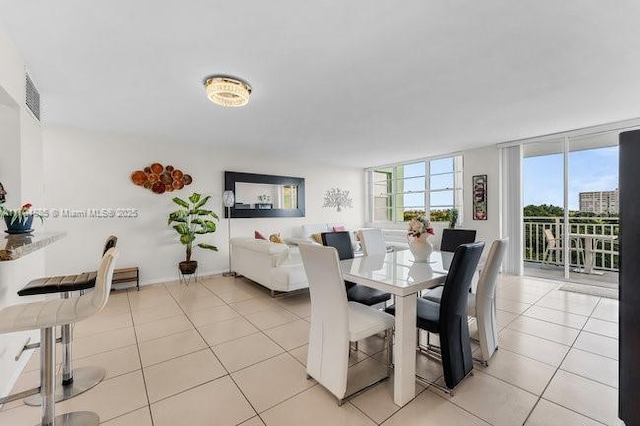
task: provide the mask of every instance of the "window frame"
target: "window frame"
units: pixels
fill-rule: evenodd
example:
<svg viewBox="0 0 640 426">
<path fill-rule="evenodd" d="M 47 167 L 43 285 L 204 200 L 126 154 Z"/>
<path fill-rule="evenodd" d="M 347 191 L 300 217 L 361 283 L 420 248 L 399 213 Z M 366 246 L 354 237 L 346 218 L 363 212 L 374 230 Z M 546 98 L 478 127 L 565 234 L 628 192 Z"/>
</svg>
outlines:
<svg viewBox="0 0 640 426">
<path fill-rule="evenodd" d="M 458 224 L 462 224 L 463 214 L 464 155 L 458 152 L 441 156 L 428 157 L 365 168 L 365 180 L 367 200 L 366 222 L 377 226 L 394 227 L 405 226 L 404 209 L 423 209 L 430 214 L 431 210 L 431 193 L 452 192 L 454 205 L 438 206 L 438 210 L 444 210 L 452 208 L 458 208 Z M 423 194 L 423 206 L 409 207 L 405 205 L 397 207 L 397 198 L 409 194 Z M 399 177 L 398 168 L 422 162 L 424 163 L 424 174 L 407 177 Z M 415 178 L 424 178 L 424 187 L 418 190 L 398 191 L 398 182 Z M 453 170 L 431 174 L 431 162 L 442 159 L 452 159 L 453 165 Z M 443 175 L 453 175 L 453 187 L 432 189 L 432 177 Z M 376 197 L 375 188 L 380 185 L 381 180 L 376 180 L 375 173 L 387 173 L 387 192 L 381 197 Z M 392 219 L 375 220 L 375 211 L 382 208 L 387 209 L 385 216 Z M 386 198 L 385 208 L 376 206 L 376 198 Z M 400 208 L 404 212 L 400 218 L 399 212 Z"/>
</svg>

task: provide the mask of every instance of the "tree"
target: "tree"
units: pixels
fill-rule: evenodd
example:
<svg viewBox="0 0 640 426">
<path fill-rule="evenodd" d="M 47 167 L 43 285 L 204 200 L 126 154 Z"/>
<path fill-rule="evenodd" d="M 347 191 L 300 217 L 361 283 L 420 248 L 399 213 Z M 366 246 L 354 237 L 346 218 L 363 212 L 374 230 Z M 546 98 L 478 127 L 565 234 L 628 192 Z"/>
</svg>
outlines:
<svg viewBox="0 0 640 426">
<path fill-rule="evenodd" d="M 523 212 L 524 216 L 531 216 L 548 217 L 553 216 L 560 217 L 564 215 L 564 208 L 552 205 L 543 204 L 541 205 L 528 205 L 524 207 Z"/>
</svg>

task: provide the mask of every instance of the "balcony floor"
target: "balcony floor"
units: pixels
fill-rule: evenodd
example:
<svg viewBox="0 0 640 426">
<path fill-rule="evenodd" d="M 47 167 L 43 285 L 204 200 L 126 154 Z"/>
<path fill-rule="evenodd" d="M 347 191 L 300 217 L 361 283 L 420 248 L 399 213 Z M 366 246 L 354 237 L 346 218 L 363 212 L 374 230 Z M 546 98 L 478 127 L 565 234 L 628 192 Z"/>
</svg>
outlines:
<svg viewBox="0 0 640 426">
<path fill-rule="evenodd" d="M 608 291 L 604 291 L 599 295 L 606 296 L 609 292 L 611 295 L 606 297 L 612 297 L 617 294 L 619 274 L 613 271 L 603 271 L 597 270 L 603 275 L 589 274 L 571 271 L 568 283 L 581 284 L 587 286 L 609 289 Z M 524 275 L 555 280 L 563 280 L 564 274 L 564 268 L 559 266 L 529 262 L 524 262 Z M 598 294 L 598 291 L 590 291 L 587 287 L 583 293 L 592 294 Z M 578 292 L 582 293 L 579 286 L 567 286 L 569 290 L 570 287 L 576 288 Z"/>
</svg>

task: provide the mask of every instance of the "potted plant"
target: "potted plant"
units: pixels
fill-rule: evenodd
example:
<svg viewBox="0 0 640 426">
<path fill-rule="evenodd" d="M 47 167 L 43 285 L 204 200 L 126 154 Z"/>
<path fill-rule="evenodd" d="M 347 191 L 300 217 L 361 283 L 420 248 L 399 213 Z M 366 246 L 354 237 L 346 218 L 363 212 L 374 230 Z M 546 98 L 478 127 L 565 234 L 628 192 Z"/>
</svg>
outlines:
<svg viewBox="0 0 640 426">
<path fill-rule="evenodd" d="M 453 229 L 456 227 L 459 213 L 457 208 L 452 208 L 450 211 L 450 221 L 449 228 Z"/>
<path fill-rule="evenodd" d="M 173 197 L 173 202 L 181 208 L 169 214 L 168 225 L 172 225 L 180 237 L 180 241 L 186 248 L 186 260 L 179 263 L 179 269 L 183 275 L 187 275 L 194 274 L 197 269 L 197 261 L 191 260 L 192 250 L 195 241 L 198 235 L 213 233 L 217 230 L 215 221 L 219 218 L 214 212 L 205 208 L 206 203 L 210 200 L 210 196 L 201 197 L 201 194 L 195 192 L 188 198 L 188 202 L 178 197 Z M 217 247 L 209 244 L 199 243 L 195 246 L 209 250 L 218 251 Z"/>
<path fill-rule="evenodd" d="M 43 222 L 43 217 L 41 213 L 31 211 L 32 204 L 28 203 L 25 204 L 19 209 L 14 210 L 6 208 L 4 202 L 0 202 L 0 215 L 4 218 L 7 228 L 7 233 L 12 234 L 22 234 L 32 232 L 32 225 L 34 217 L 38 217 Z"/>
</svg>

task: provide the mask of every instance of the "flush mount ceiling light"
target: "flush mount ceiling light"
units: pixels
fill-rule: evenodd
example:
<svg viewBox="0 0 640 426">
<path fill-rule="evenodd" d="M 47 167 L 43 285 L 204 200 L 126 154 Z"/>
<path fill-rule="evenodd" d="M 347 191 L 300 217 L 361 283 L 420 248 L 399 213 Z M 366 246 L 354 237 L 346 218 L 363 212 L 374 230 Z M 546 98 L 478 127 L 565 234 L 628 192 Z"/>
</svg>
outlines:
<svg viewBox="0 0 640 426">
<path fill-rule="evenodd" d="M 204 78 L 204 85 L 206 89 L 208 98 L 215 103 L 227 107 L 235 107 L 242 106 L 247 104 L 252 90 L 250 85 L 245 81 L 238 78 L 225 75 L 212 75 Z"/>
</svg>

